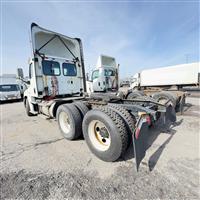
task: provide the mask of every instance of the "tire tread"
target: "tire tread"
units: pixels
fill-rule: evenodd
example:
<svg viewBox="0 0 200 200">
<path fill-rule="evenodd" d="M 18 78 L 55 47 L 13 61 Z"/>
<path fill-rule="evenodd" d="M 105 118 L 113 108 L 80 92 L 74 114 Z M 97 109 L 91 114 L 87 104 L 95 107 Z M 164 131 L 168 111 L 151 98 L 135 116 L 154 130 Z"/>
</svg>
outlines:
<svg viewBox="0 0 200 200">
<path fill-rule="evenodd" d="M 129 137 L 129 141 L 132 141 L 130 140 L 132 137 L 132 135 L 135 129 L 136 120 L 135 117 L 130 114 L 126 109 L 121 106 L 117 104 L 109 104 L 108 107 L 109 107 L 119 114 L 124 120 L 127 125 L 128 129 L 129 129 L 128 133 Z"/>
<path fill-rule="evenodd" d="M 103 107 L 99 107 L 98 109 L 108 115 L 112 120 L 116 126 L 118 128 L 122 143 L 122 147 L 121 154 L 120 156 L 124 154 L 127 148 L 128 144 L 128 136 L 126 127 L 124 122 L 122 118 L 119 114 L 112 109 L 107 106 L 101 106 Z"/>
</svg>

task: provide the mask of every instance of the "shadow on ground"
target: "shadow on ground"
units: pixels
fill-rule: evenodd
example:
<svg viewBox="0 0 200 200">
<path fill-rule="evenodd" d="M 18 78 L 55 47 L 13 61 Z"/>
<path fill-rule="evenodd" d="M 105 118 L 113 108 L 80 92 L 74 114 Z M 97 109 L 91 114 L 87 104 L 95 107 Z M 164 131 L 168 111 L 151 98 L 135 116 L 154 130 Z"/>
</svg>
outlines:
<svg viewBox="0 0 200 200">
<path fill-rule="evenodd" d="M 152 171 L 156 165 L 159 159 L 167 145 L 172 139 L 176 132 L 175 127 L 180 125 L 183 121 L 183 119 L 180 120 L 172 123 L 172 122 L 163 123 L 163 119 L 159 119 L 152 127 L 145 126 L 143 131 L 144 133 L 144 137 L 141 138 L 142 142 L 140 145 L 140 148 L 142 148 L 142 153 L 144 153 L 139 159 L 138 163 L 136 163 L 137 166 L 135 167 L 139 168 L 140 163 L 144 157 L 147 150 L 152 146 L 154 142 L 160 134 L 168 134 L 169 136 L 157 149 L 150 157 L 148 163 L 149 170 Z M 129 160 L 135 157 L 134 149 L 133 144 L 131 144 L 128 149 L 126 153 L 121 159 L 122 160 Z M 138 153 L 137 151 L 136 154 Z"/>
</svg>

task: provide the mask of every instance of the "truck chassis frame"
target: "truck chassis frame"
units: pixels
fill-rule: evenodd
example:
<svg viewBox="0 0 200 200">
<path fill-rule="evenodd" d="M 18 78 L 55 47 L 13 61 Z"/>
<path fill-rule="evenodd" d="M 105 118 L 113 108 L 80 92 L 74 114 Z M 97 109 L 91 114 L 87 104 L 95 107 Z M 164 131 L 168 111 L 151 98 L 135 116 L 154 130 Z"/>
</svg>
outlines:
<svg viewBox="0 0 200 200">
<path fill-rule="evenodd" d="M 173 122 L 176 121 L 176 117 L 175 112 L 172 105 L 168 102 L 164 105 L 155 101 L 155 100 L 149 97 L 144 97 L 130 100 L 128 99 L 123 99 L 115 95 L 111 95 L 107 94 L 95 94 L 91 97 L 84 96 L 65 98 L 57 98 L 47 101 L 43 101 L 40 99 L 36 99 L 35 103 L 37 109 L 33 114 L 42 114 L 49 118 L 55 118 L 59 121 L 58 112 L 59 108 L 65 106 L 70 108 L 78 103 L 84 104 L 87 108 L 88 112 L 97 110 L 104 113 L 109 112 L 115 113 L 119 117 L 121 118 L 126 126 L 126 132 L 129 136 L 128 141 L 129 146 L 131 143 L 133 146 L 135 162 L 136 162 L 136 169 L 138 170 L 141 161 L 145 155 L 146 149 L 144 145 L 144 138 L 146 133 L 142 131 L 144 126 L 150 126 L 158 120 L 161 116 L 165 119 L 166 118 Z M 80 126 L 84 120 L 87 110 L 84 112 L 86 113 L 82 112 L 82 119 L 81 124 L 77 124 L 74 126 Z M 66 138 L 69 139 L 77 139 L 75 138 Z M 100 159 L 105 160 L 100 157 L 98 156 Z M 80 114 L 81 112 L 80 108 L 79 110 Z M 110 161 L 109 159 L 105 161 Z M 81 131 L 81 128 L 78 129 Z"/>
</svg>

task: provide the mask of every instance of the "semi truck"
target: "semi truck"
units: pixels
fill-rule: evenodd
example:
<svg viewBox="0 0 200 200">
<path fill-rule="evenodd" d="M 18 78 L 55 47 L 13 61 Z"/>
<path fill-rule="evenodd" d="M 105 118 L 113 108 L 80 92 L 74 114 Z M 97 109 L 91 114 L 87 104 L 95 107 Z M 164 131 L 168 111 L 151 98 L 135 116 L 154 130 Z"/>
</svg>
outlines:
<svg viewBox="0 0 200 200">
<path fill-rule="evenodd" d="M 199 63 L 190 63 L 188 64 L 182 64 L 178 65 L 144 70 L 139 73 L 136 73 L 133 77 L 132 82 L 129 88 L 126 93 L 126 98 L 129 99 L 137 98 L 145 95 L 150 96 L 156 100 L 160 102 L 166 101 L 169 99 L 172 101 L 177 110 L 182 112 L 183 106 L 185 101 L 186 93 L 182 89 L 187 86 L 192 86 L 199 87 L 200 77 L 200 67 Z"/>
<path fill-rule="evenodd" d="M 119 80 L 118 76 L 119 70 L 119 66 L 116 62 L 115 58 L 110 56 L 104 55 L 100 55 L 97 61 L 96 67 L 95 68 L 92 72 L 91 79 L 89 80 L 87 80 L 87 91 L 88 93 L 99 92 L 114 92 L 118 91 L 119 85 Z"/>
<path fill-rule="evenodd" d="M 115 94 L 123 98 L 128 99 L 132 99 L 139 98 L 143 96 L 149 96 L 153 98 L 159 102 L 166 102 L 170 100 L 173 104 L 177 111 L 183 111 L 183 107 L 185 102 L 186 93 L 178 90 L 182 86 L 181 83 L 186 83 L 183 79 L 184 75 L 186 75 L 188 71 L 184 71 L 182 66 L 170 68 L 162 68 L 150 70 L 145 70 L 140 73 L 137 73 L 132 79 L 131 83 L 129 87 L 119 87 L 119 64 L 116 64 L 116 59 L 113 57 L 104 55 L 100 55 L 97 62 L 96 68 L 92 72 L 91 80 L 86 82 L 87 87 L 87 91 L 91 96 L 94 93 L 101 93 L 98 95 L 102 95 L 102 93 L 106 93 Z M 193 65 L 191 66 L 184 66 L 184 69 L 188 68 L 193 72 L 190 78 L 184 77 L 188 80 L 187 85 L 191 84 L 195 84 L 194 79 L 197 80 L 194 74 L 196 74 L 198 65 Z M 155 79 L 155 74 L 162 74 L 160 79 Z M 180 67 L 182 69 L 181 73 L 177 73 L 180 71 Z"/>
<path fill-rule="evenodd" d="M 144 70 L 139 73 L 136 73 L 133 77 L 131 85 L 132 90 L 133 89 L 137 89 L 142 88 L 144 89 L 148 87 L 157 87 L 165 89 L 170 89 L 168 88 L 176 86 L 178 90 L 179 89 L 183 88 L 185 86 L 199 86 L 200 80 L 200 65 L 197 61 L 196 63 L 181 64 L 179 65 L 164 67 Z"/>
<path fill-rule="evenodd" d="M 175 121 L 176 117 L 170 102 L 163 104 L 157 102 L 153 99 L 149 97 L 144 97 L 138 101 L 124 99 L 112 94 L 107 93 L 100 95 L 87 96 L 86 88 L 86 84 L 83 51 L 81 39 L 77 38 L 72 38 L 43 28 L 34 23 L 31 24 L 32 57 L 29 61 L 29 72 L 30 84 L 24 94 L 24 104 L 26 112 L 28 116 L 38 115 L 42 115 L 48 118 L 56 119 L 58 126 L 63 137 L 69 140 L 74 140 L 83 135 L 84 138 L 90 150 L 100 159 L 106 161 L 115 161 L 125 153 L 129 145 L 132 144 L 134 149 L 134 154 L 137 170 L 142 159 L 145 155 L 145 136 L 149 135 L 144 131 L 144 127 L 148 127 L 155 123 L 162 117 L 171 121 Z"/>
</svg>

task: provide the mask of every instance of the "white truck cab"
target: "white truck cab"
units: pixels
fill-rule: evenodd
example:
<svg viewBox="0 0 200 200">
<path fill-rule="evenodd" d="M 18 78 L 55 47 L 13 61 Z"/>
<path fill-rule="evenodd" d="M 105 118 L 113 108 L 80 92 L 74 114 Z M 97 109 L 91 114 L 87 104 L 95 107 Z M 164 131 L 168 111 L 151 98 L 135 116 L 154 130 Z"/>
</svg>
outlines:
<svg viewBox="0 0 200 200">
<path fill-rule="evenodd" d="M 130 88 L 133 89 L 137 88 L 139 86 L 140 80 L 139 81 L 140 77 L 140 75 L 141 74 L 137 73 L 131 78 L 131 81 Z"/>
<path fill-rule="evenodd" d="M 118 82 L 118 66 L 114 57 L 112 57 L 104 55 L 100 55 L 97 62 L 96 68 L 93 70 L 90 82 L 87 82 L 87 93 L 96 92 L 117 91 L 119 83 Z"/>
<path fill-rule="evenodd" d="M 85 76 L 81 40 L 77 38 L 71 38 L 45 29 L 40 27 L 36 24 L 32 22 L 31 29 L 31 37 L 33 53 L 33 58 L 29 62 L 29 71 L 30 85 L 24 93 L 25 100 L 25 104 L 28 103 L 30 107 L 30 112 L 35 114 L 39 111 L 34 106 L 46 99 L 50 100 L 53 99 L 78 96 L 82 96 L 86 86 L 84 80 Z"/>
</svg>

